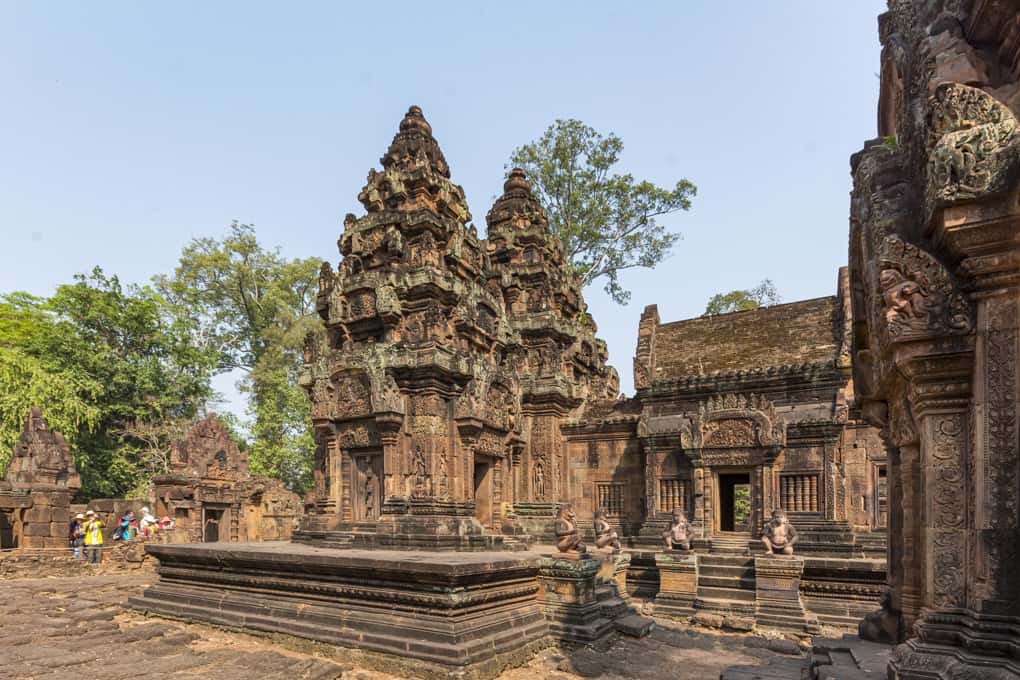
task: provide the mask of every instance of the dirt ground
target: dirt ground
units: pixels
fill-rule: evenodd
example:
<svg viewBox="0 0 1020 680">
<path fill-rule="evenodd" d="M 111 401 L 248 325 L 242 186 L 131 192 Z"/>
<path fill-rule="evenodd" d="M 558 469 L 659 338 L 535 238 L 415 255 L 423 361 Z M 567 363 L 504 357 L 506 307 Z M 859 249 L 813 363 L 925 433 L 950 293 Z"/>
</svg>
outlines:
<svg viewBox="0 0 1020 680">
<path fill-rule="evenodd" d="M 342 654 L 287 639 L 270 638 L 145 616 L 123 608 L 122 604 L 155 578 L 150 574 L 114 574 L 76 577 L 0 580 L 0 678 L 7 680 L 107 679 L 158 680 L 207 678 L 219 680 L 305 679 L 312 680 L 394 680 L 397 676 L 370 670 Z M 660 626 L 645 639 L 616 638 L 601 650 L 582 648 L 567 650 L 551 648 L 539 653 L 527 666 L 506 671 L 499 680 L 569 680 L 581 678 L 661 680 L 718 678 L 724 668 L 739 664 L 759 664 L 776 654 L 761 647 L 759 638 L 717 635 L 690 629 Z"/>
</svg>

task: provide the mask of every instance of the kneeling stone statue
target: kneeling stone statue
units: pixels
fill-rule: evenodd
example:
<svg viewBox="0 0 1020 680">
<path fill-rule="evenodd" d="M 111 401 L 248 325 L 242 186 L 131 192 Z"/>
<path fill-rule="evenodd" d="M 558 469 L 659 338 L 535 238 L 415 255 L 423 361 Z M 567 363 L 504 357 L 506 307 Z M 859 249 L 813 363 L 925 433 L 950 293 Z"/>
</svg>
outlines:
<svg viewBox="0 0 1020 680">
<path fill-rule="evenodd" d="M 596 538 L 595 543 L 596 547 L 601 549 L 606 547 L 610 547 L 614 553 L 621 551 L 621 544 L 619 540 L 618 535 L 612 528 L 606 519 L 606 513 L 604 509 L 598 509 L 594 515 L 594 530 Z"/>
<path fill-rule="evenodd" d="M 576 525 L 576 517 L 571 504 L 567 503 L 559 506 L 556 522 L 556 547 L 560 553 L 586 553 L 586 547 L 582 541 Z"/>
<path fill-rule="evenodd" d="M 670 528 L 662 534 L 664 545 L 667 550 L 690 550 L 690 545 L 689 524 L 685 514 L 678 508 L 674 508 L 672 515 L 672 519 Z"/>
<path fill-rule="evenodd" d="M 785 556 L 793 556 L 793 547 L 797 539 L 797 533 L 795 529 L 789 522 L 785 511 L 778 508 L 772 511 L 771 520 L 766 526 L 761 540 L 765 546 L 768 554 L 772 555 L 778 553 Z"/>
</svg>

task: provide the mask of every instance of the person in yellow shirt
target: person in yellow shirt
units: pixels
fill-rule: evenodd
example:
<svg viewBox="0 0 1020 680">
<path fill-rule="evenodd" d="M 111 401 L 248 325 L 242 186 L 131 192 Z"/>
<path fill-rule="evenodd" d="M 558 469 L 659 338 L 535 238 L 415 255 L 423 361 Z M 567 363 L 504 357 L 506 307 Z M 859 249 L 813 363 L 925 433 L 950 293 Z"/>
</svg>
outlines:
<svg viewBox="0 0 1020 680">
<path fill-rule="evenodd" d="M 84 542 L 87 558 L 87 562 L 95 564 L 101 563 L 102 557 L 103 534 L 102 530 L 104 525 L 94 511 L 88 510 L 86 513 L 86 521 L 84 525 L 85 536 Z"/>
</svg>

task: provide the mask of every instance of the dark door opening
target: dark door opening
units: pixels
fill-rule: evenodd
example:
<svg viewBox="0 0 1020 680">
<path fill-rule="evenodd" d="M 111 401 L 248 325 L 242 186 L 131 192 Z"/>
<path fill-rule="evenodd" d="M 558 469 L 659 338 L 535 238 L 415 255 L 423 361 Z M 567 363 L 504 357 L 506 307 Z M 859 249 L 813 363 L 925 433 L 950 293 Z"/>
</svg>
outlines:
<svg viewBox="0 0 1020 680">
<path fill-rule="evenodd" d="M 489 461 L 476 459 L 474 466 L 474 482 L 475 516 L 484 526 L 489 527 L 492 522 L 492 506 L 491 465 Z"/>
<path fill-rule="evenodd" d="M 220 541 L 220 528 L 222 521 L 223 513 L 223 509 L 204 508 L 203 542 L 216 542 Z"/>
<path fill-rule="evenodd" d="M 0 549 L 8 549 L 17 548 L 14 536 L 14 527 L 11 515 L 4 511 L 0 511 Z"/>
<path fill-rule="evenodd" d="M 751 508 L 750 485 L 750 473 L 727 473 L 719 475 L 719 530 L 723 532 L 750 532 L 750 514 Z"/>
</svg>

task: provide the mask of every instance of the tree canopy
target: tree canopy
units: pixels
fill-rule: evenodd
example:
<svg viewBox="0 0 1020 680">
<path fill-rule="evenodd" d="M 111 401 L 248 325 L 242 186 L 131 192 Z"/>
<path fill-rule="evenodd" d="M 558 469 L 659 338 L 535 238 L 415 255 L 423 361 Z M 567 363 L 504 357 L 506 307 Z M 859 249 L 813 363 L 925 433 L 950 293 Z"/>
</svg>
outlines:
<svg viewBox="0 0 1020 680">
<path fill-rule="evenodd" d="M 696 191 L 695 184 L 680 178 L 672 188 L 662 188 L 646 180 L 636 181 L 633 175 L 612 172 L 623 150 L 623 141 L 614 134 L 604 135 L 579 120 L 558 118 L 537 140 L 513 150 L 510 165 L 525 170 L 537 196 L 547 211 L 551 229 L 563 242 L 568 260 L 584 285 L 605 277 L 605 290 L 618 304 L 627 304 L 631 295 L 620 283 L 619 272 L 636 267 L 654 267 L 667 257 L 680 236 L 658 222 L 658 218 L 689 208 Z"/>
<path fill-rule="evenodd" d="M 90 275 L 76 275 L 74 283 L 61 285 L 49 299 L 16 292 L 0 298 L 0 407 L 0 462 L 5 465 L 31 406 L 41 407 L 51 427 L 62 432 L 72 445 L 86 498 L 125 496 L 152 476 L 151 460 L 144 456 L 145 443 L 130 433 L 139 424 L 192 418 L 212 395 L 209 381 L 214 366 L 210 356 L 193 342 L 187 315 L 148 286 L 122 286 L 117 278 L 95 268 Z"/>
<path fill-rule="evenodd" d="M 248 411 L 252 421 L 249 459 L 253 473 L 281 478 L 294 490 L 302 491 L 310 480 L 312 443 L 308 399 L 297 383 L 304 337 L 308 331 L 322 332 L 314 308 L 320 259 L 285 259 L 277 249 L 268 249 L 259 243 L 253 226 L 234 222 L 225 238 L 198 238 L 184 248 L 174 275 L 157 277 L 157 287 L 169 299 L 188 311 L 202 345 L 216 358 L 219 371 L 241 370 L 238 388 L 249 397 Z"/>
<path fill-rule="evenodd" d="M 708 301 L 704 315 L 710 315 L 749 310 L 778 303 L 781 299 L 771 279 L 765 279 L 757 286 L 750 289 L 733 290 L 727 293 L 720 293 L 715 295 Z"/>
</svg>

